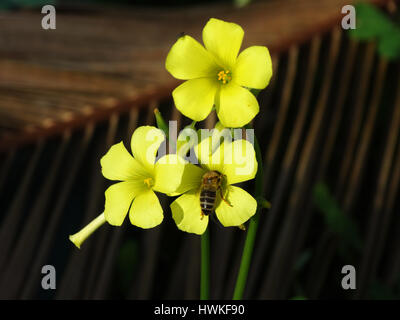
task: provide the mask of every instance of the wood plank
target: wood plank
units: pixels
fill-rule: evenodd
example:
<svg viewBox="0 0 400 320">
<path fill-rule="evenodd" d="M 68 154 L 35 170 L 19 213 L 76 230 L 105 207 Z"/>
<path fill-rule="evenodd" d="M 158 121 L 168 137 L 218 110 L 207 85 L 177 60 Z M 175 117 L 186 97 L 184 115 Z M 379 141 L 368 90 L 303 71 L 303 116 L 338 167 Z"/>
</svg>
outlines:
<svg viewBox="0 0 400 320">
<path fill-rule="evenodd" d="M 57 30 L 42 30 L 40 24 L 41 12 L 27 11 L 0 13 L 0 150 L 14 148 L 22 143 L 33 141 L 39 138 L 61 133 L 66 129 L 83 126 L 90 121 L 102 121 L 114 113 L 145 105 L 151 101 L 169 98 L 172 89 L 179 83 L 165 71 L 164 63 L 168 50 L 182 31 L 200 40 L 202 28 L 211 16 L 238 23 L 245 29 L 244 48 L 251 45 L 267 45 L 273 54 L 287 50 L 291 45 L 302 43 L 315 35 L 329 30 L 340 22 L 342 6 L 353 1 L 343 0 L 277 0 L 257 3 L 239 10 L 228 4 L 223 4 L 178 8 L 142 8 L 92 9 L 81 11 L 57 10 Z M 386 0 L 373 0 L 381 5 Z"/>
</svg>

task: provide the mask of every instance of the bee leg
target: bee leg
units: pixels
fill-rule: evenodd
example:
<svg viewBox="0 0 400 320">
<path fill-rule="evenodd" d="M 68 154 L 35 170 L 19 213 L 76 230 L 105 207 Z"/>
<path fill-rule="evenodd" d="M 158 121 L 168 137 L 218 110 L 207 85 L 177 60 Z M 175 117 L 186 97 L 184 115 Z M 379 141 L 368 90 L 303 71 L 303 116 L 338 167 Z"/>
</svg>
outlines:
<svg viewBox="0 0 400 320">
<path fill-rule="evenodd" d="M 231 207 L 233 207 L 223 196 L 222 189 L 221 188 L 219 189 L 220 193 L 221 199 L 227 204 Z"/>
<path fill-rule="evenodd" d="M 203 220 L 204 216 L 204 214 L 202 210 L 201 213 L 200 219 Z"/>
<path fill-rule="evenodd" d="M 246 231 L 246 228 L 244 224 L 242 224 L 238 226 L 239 229 L 245 231 Z"/>
</svg>

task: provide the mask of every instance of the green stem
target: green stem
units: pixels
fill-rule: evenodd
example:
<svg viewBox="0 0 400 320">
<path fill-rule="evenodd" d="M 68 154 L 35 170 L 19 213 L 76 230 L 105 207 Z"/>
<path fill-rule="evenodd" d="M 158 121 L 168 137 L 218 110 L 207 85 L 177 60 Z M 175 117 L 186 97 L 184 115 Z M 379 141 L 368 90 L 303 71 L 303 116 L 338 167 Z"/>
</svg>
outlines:
<svg viewBox="0 0 400 320">
<path fill-rule="evenodd" d="M 209 234 L 209 230 L 208 227 L 201 237 L 201 278 L 200 299 L 203 300 L 208 300 L 209 298 L 210 271 L 210 245 Z"/>
<path fill-rule="evenodd" d="M 242 256 L 239 272 L 237 279 L 233 296 L 233 300 L 238 300 L 242 299 L 244 290 L 245 289 L 248 273 L 252 257 L 253 250 L 257 231 L 259 222 L 259 213 L 262 208 L 259 204 L 256 213 L 250 221 L 249 227 L 247 233 L 243 251 Z M 262 197 L 263 193 L 263 171 L 261 151 L 259 145 L 258 141 L 256 136 L 254 134 L 254 144 L 258 166 L 255 183 L 255 199 Z M 245 128 L 252 128 L 249 125 Z"/>
</svg>

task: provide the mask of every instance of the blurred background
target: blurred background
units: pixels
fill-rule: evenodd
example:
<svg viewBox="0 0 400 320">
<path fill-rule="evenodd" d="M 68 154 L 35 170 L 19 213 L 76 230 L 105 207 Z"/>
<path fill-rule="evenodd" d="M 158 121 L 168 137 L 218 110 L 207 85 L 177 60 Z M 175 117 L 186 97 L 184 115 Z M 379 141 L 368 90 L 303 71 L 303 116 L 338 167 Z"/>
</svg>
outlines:
<svg viewBox="0 0 400 320">
<path fill-rule="evenodd" d="M 105 190 L 110 183 L 101 176 L 100 159 L 112 144 L 122 141 L 129 147 L 130 136 L 137 126 L 154 123 L 153 109 L 159 108 L 165 119 L 176 119 L 181 127 L 189 123 L 174 107 L 170 92 L 179 84 L 164 69 L 165 55 L 181 33 L 190 34 L 200 41 L 202 28 L 211 16 L 238 23 L 246 30 L 243 48 L 252 45 L 267 45 L 273 58 L 274 75 L 270 84 L 259 96 L 261 111 L 253 123 L 264 155 L 265 196 L 273 205 L 261 214 L 255 249 L 245 294 L 245 299 L 399 299 L 400 295 L 400 24 L 399 2 L 391 0 L 357 1 L 357 30 L 341 29 L 342 7 L 354 2 L 350 0 L 230 0 L 222 1 L 180 0 L 128 1 L 1 0 L 0 8 L 0 299 L 199 299 L 200 237 L 179 231 L 172 220 L 167 199 L 162 198 L 165 216 L 163 224 L 151 231 L 132 227 L 127 219 L 121 228 L 104 225 L 78 250 L 68 241 L 68 235 L 73 234 L 103 211 Z M 244 231 L 211 224 L 211 299 L 228 299 L 232 297 L 245 237 Z M 43 265 L 53 265 L 57 272 L 57 290 L 43 290 L 41 286 Z M 357 272 L 357 290 L 344 290 L 341 285 L 343 265 L 353 265 Z M 52 3 L 56 9 L 56 30 L 43 30 L 41 7 Z M 217 121 L 214 113 L 201 126 L 210 127 Z M 250 183 L 244 186 L 250 191 L 255 187 Z"/>
</svg>

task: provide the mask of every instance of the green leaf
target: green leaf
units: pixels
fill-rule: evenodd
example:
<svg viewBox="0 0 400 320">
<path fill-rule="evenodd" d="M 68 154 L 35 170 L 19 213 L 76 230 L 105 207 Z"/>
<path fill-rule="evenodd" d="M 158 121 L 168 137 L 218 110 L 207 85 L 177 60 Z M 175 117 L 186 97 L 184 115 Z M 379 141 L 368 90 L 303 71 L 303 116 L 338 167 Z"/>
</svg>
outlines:
<svg viewBox="0 0 400 320">
<path fill-rule="evenodd" d="M 383 36 L 391 32 L 395 26 L 384 14 L 371 4 L 365 3 L 360 3 L 355 5 L 356 15 L 356 29 L 350 29 L 350 36 L 362 40 L 369 40 L 378 37 Z"/>
<path fill-rule="evenodd" d="M 167 138 L 169 137 L 169 130 L 168 126 L 165 121 L 160 112 L 157 107 L 156 109 L 155 107 L 154 112 L 155 116 L 157 125 L 158 128 L 164 132 Z"/>
<path fill-rule="evenodd" d="M 349 31 L 351 37 L 361 40 L 374 41 L 378 42 L 378 53 L 388 59 L 395 59 L 400 57 L 400 27 L 393 22 L 384 14 L 371 4 L 363 3 L 356 5 L 356 29 Z"/>
<path fill-rule="evenodd" d="M 393 32 L 388 34 L 381 38 L 378 45 L 378 52 L 383 56 L 389 59 L 394 59 L 398 57 L 400 57 L 400 29 L 395 28 Z"/>
<path fill-rule="evenodd" d="M 330 231 L 338 235 L 343 242 L 348 246 L 351 246 L 354 250 L 360 251 L 362 247 L 361 237 L 357 226 L 351 218 L 351 217 L 343 212 L 329 190 L 326 184 L 322 183 L 318 183 L 314 186 L 313 195 L 314 202 L 321 213 L 323 214 L 325 222 Z"/>
</svg>

